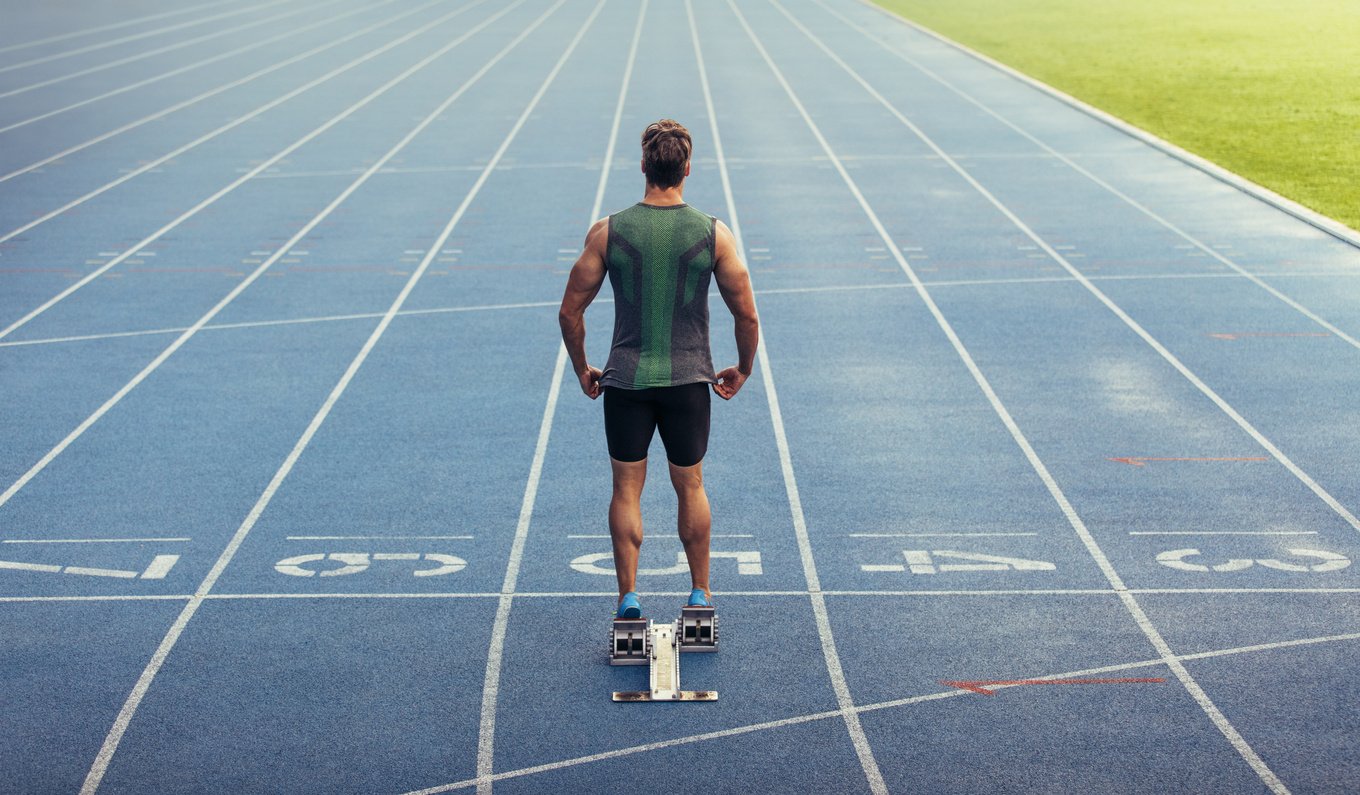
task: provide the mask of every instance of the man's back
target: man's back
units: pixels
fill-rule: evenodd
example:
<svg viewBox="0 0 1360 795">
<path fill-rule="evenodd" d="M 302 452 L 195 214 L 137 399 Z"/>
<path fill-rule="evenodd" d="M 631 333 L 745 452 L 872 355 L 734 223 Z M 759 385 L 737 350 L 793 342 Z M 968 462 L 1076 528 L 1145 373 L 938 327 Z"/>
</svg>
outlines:
<svg viewBox="0 0 1360 795">
<path fill-rule="evenodd" d="M 639 203 L 610 217 L 605 263 L 615 298 L 615 329 L 610 355 L 600 385 L 636 389 L 714 382 L 709 340 L 708 290 L 715 262 L 716 220 L 685 204 L 662 206 Z"/>
</svg>

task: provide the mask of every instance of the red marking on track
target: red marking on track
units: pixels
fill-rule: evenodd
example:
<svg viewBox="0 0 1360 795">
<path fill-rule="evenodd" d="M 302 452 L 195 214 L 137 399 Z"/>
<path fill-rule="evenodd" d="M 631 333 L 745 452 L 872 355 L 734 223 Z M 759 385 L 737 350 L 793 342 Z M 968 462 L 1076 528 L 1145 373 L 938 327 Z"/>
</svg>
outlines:
<svg viewBox="0 0 1360 795">
<path fill-rule="evenodd" d="M 989 696 L 994 695 L 995 691 L 988 688 L 1033 685 L 1094 685 L 1152 683 L 1164 683 L 1164 678 L 1152 678 L 1079 679 L 1042 679 L 1020 680 L 942 681 L 940 684 Z"/>
<path fill-rule="evenodd" d="M 1258 462 L 1270 460 L 1266 457 L 1112 457 L 1107 460 L 1139 467 L 1145 466 L 1145 462 Z"/>
<path fill-rule="evenodd" d="M 1244 338 L 1305 338 L 1328 337 L 1333 336 L 1327 332 L 1276 333 L 1272 332 L 1221 332 L 1217 333 L 1208 333 L 1209 337 L 1222 340 L 1233 341 Z"/>
</svg>

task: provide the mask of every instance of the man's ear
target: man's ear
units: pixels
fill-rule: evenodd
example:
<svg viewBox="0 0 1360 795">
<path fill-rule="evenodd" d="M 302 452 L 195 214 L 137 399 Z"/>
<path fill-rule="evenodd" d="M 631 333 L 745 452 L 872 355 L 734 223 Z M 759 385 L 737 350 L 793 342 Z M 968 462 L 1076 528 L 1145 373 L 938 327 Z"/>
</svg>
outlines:
<svg viewBox="0 0 1360 795">
<path fill-rule="evenodd" d="M 645 159 L 640 159 L 640 170 L 644 173 L 646 172 L 645 161 Z"/>
<path fill-rule="evenodd" d="M 690 175 L 690 168 L 691 166 L 690 161 L 686 161 L 684 169 L 684 176 L 687 177 Z"/>
</svg>

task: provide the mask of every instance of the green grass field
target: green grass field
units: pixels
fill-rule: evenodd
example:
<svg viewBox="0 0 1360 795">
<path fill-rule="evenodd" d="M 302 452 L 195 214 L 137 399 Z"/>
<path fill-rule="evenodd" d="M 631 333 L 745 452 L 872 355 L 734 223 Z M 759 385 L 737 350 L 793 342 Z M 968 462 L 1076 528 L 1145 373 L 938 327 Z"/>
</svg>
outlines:
<svg viewBox="0 0 1360 795">
<path fill-rule="evenodd" d="M 1347 225 L 1360 230 L 1360 0 L 930 0 L 877 0 L 880 4 Z"/>
</svg>

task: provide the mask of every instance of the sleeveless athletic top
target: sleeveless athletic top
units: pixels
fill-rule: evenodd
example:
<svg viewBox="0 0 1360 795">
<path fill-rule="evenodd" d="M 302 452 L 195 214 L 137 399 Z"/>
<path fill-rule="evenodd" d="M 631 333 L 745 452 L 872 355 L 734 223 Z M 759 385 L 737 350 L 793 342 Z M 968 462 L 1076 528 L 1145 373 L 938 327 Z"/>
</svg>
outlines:
<svg viewBox="0 0 1360 795">
<path fill-rule="evenodd" d="M 715 381 L 709 339 L 708 290 L 714 265 L 716 220 L 684 204 L 662 207 L 640 204 L 610 216 L 605 263 L 615 298 L 615 323 L 612 348 L 600 382 L 602 386 L 639 389 Z"/>
</svg>

